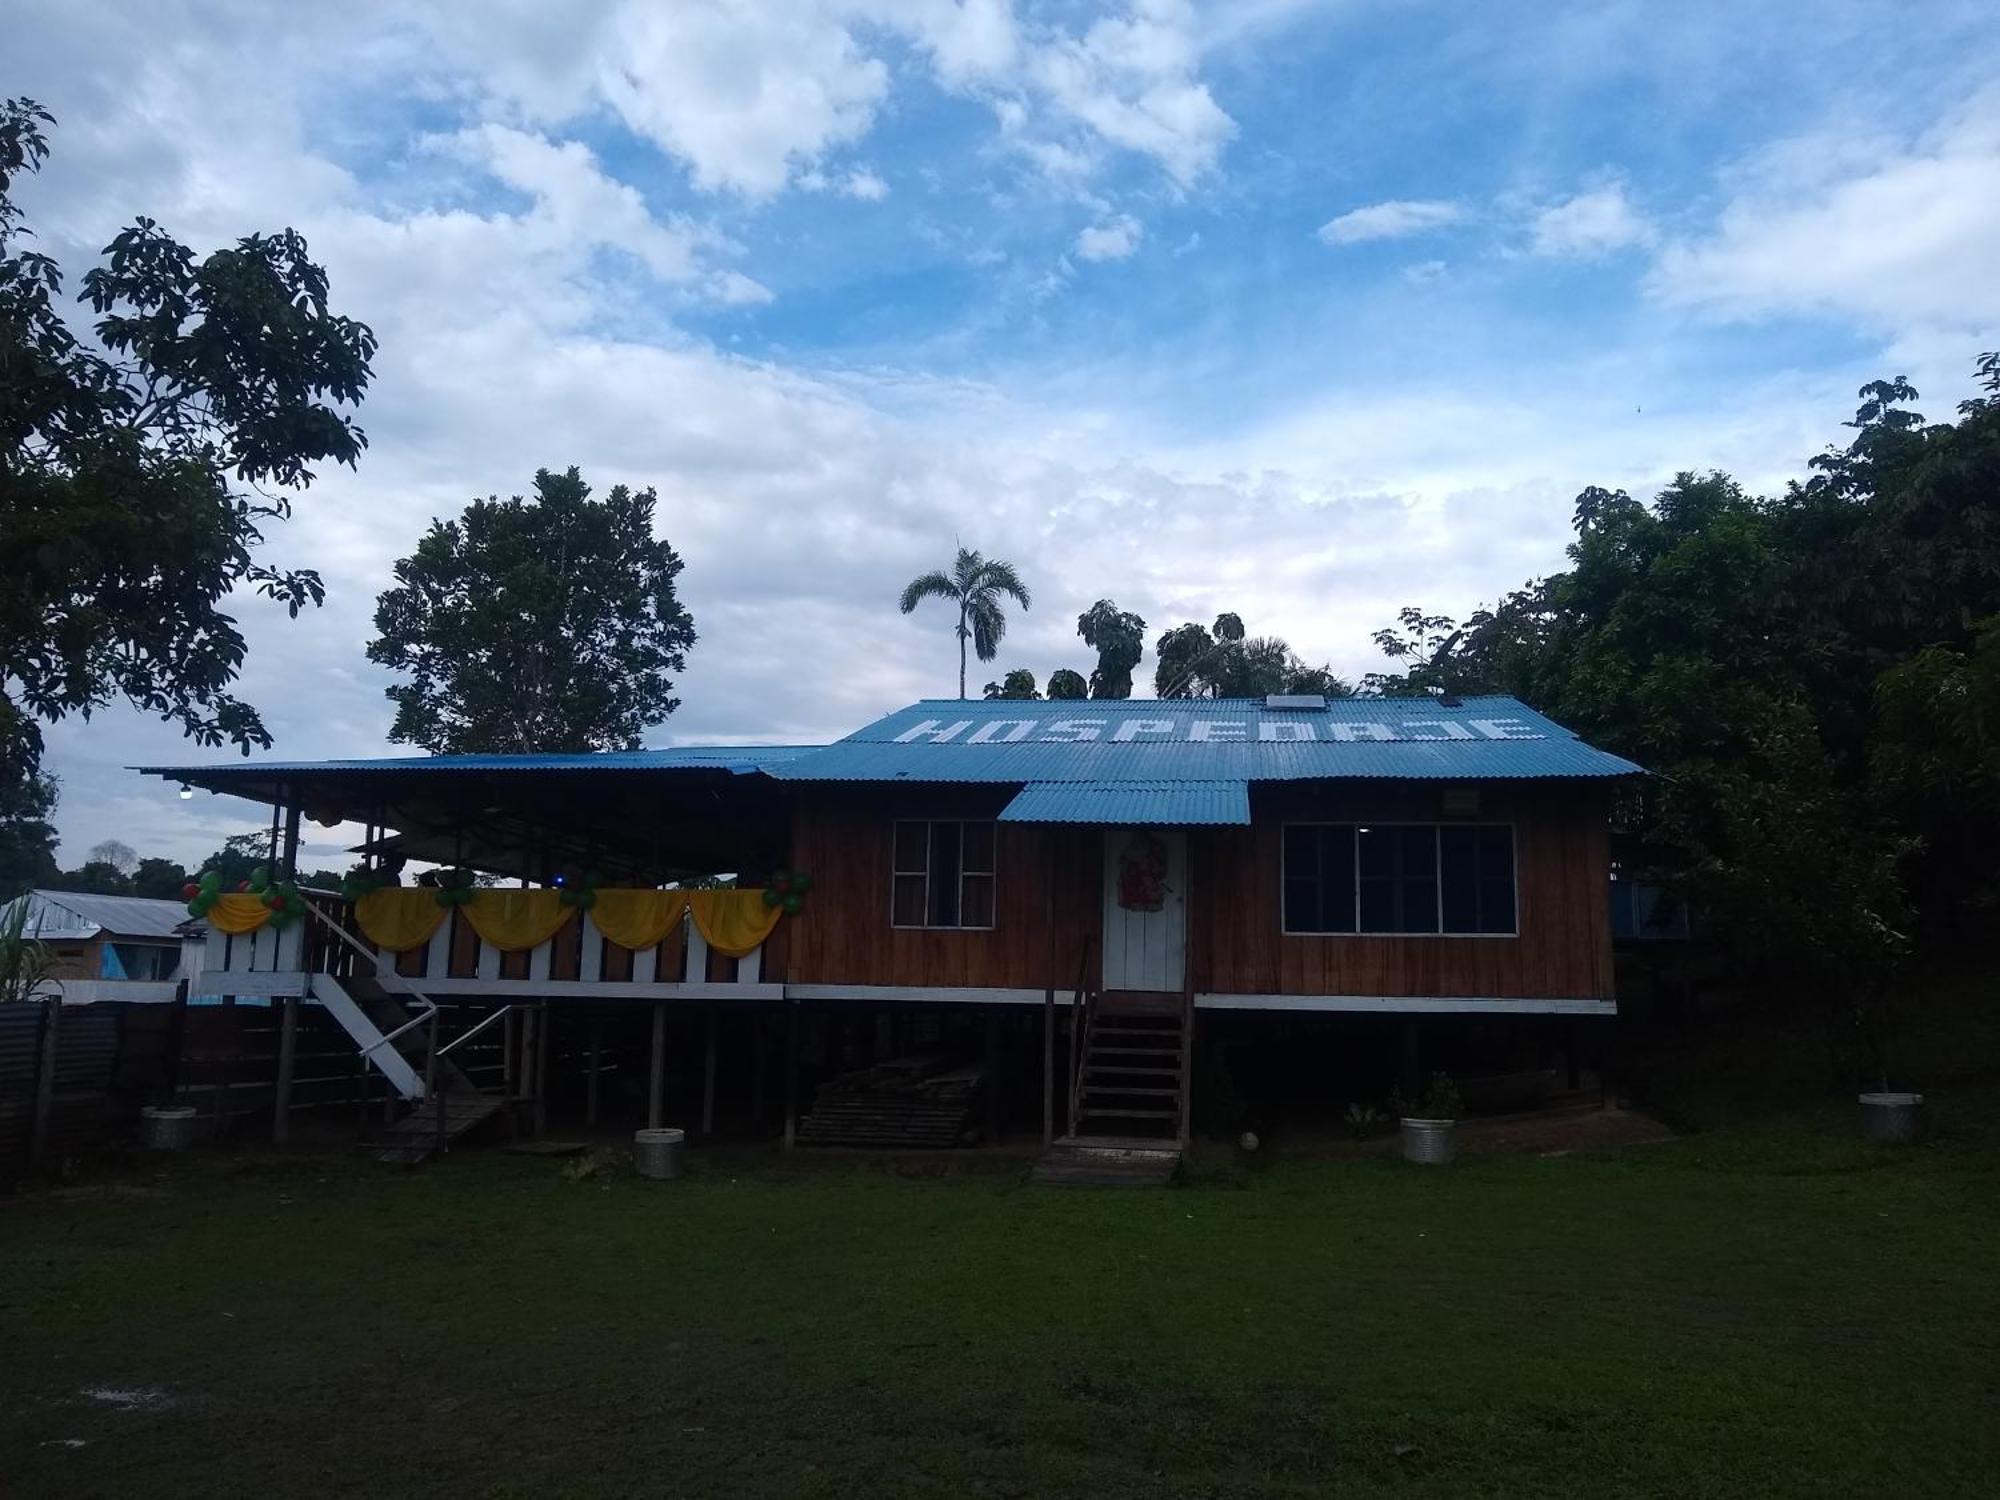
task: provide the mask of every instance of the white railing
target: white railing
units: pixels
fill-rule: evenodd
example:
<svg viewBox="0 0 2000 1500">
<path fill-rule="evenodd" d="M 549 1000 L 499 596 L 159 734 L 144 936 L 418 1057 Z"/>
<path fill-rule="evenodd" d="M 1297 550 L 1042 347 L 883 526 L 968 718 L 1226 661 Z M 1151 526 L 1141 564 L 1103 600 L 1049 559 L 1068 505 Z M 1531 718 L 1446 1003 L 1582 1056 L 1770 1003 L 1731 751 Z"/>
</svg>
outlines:
<svg viewBox="0 0 2000 1500">
<path fill-rule="evenodd" d="M 375 961 L 378 983 L 389 993 L 434 1000 L 453 997 L 582 998 L 762 1000 L 783 998 L 783 985 L 764 982 L 762 947 L 735 961 L 732 978 L 710 979 L 710 950 L 697 925 L 684 913 L 678 932 L 679 963 L 662 973 L 662 953 L 671 962 L 676 941 L 673 932 L 659 947 L 630 951 L 629 976 L 610 977 L 626 967 L 584 910 L 579 922 L 526 952 L 525 973 L 519 959 L 510 966 L 502 950 L 478 938 L 460 913 L 453 912 L 415 956 L 361 947 Z M 192 995 L 254 997 L 308 994 L 303 922 L 232 938 L 210 930 L 201 973 L 190 983 Z M 557 952 L 573 943 L 578 947 L 574 971 L 555 978 Z"/>
</svg>

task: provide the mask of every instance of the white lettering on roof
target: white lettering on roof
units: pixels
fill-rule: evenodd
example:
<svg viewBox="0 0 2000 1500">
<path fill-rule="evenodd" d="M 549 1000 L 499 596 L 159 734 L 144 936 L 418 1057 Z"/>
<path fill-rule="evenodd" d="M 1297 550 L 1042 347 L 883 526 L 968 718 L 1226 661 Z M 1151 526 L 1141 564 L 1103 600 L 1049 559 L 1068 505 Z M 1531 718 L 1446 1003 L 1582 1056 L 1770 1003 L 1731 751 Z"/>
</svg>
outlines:
<svg viewBox="0 0 2000 1500">
<path fill-rule="evenodd" d="M 927 719 L 898 735 L 895 742 L 908 743 L 927 738 L 935 743 L 945 743 L 953 740 L 971 725 L 970 720 L 960 720 L 940 729 L 941 720 Z"/>
<path fill-rule="evenodd" d="M 990 742 L 996 738 L 996 732 L 1003 728 L 1009 728 L 1009 732 L 1001 739 L 1000 743 L 1016 743 L 1026 738 L 1036 726 L 1036 721 L 1028 719 L 1001 719 L 987 721 L 969 738 L 968 743 L 981 744 Z"/>
<path fill-rule="evenodd" d="M 1476 737 L 1461 725 L 1453 722 L 1440 720 L 1426 721 L 1416 721 L 1404 720 L 1401 727 L 1406 730 L 1433 728 L 1443 731 L 1442 735 L 1412 734 L 1410 738 L 1425 741 L 1452 740 L 1471 740 Z"/>
<path fill-rule="evenodd" d="M 1194 742 L 1216 741 L 1221 742 L 1243 741 L 1246 737 L 1246 722 L 1202 719 L 1196 719 L 1190 726 L 1188 738 Z"/>
<path fill-rule="evenodd" d="M 1100 719 L 1061 719 L 1048 726 L 1042 737 L 1045 742 L 1070 743 L 1099 739 L 1101 729 L 1108 721 Z"/>
<path fill-rule="evenodd" d="M 1253 737 L 1260 743 L 1334 742 L 1415 743 L 1467 742 L 1476 740 L 1533 741 L 1548 738 L 1528 721 L 1520 718 L 1477 719 L 1465 723 L 1444 719 L 1395 721 L 1333 720 L 1316 733 L 1312 723 L 1291 719 L 1217 719 L 1196 715 L 1181 721 L 1164 718 L 1130 718 L 1119 720 L 1109 738 L 1114 744 L 1156 739 L 1194 743 L 1241 743 Z M 1111 720 L 1103 718 L 1063 718 L 1045 722 L 1030 718 L 995 718 L 982 721 L 926 719 L 894 736 L 894 743 L 1014 744 L 1033 739 L 1046 743 L 1081 743 L 1101 740 Z"/>
</svg>

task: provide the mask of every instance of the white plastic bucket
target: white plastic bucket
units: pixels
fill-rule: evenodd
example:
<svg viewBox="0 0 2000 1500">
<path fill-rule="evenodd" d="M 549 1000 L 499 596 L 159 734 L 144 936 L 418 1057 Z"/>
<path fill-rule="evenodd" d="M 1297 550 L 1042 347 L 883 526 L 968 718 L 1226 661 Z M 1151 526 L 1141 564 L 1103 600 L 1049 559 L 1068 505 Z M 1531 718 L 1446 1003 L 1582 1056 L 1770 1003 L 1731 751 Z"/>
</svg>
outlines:
<svg viewBox="0 0 2000 1500">
<path fill-rule="evenodd" d="M 1924 1096 L 1918 1093 L 1904 1092 L 1875 1092 L 1859 1094 L 1863 1133 L 1870 1141 L 1886 1144 L 1903 1144 L 1915 1140 L 1919 1132 Z"/>
<path fill-rule="evenodd" d="M 197 1111 L 191 1107 L 144 1107 L 140 1113 L 140 1141 L 148 1149 L 167 1151 L 187 1149 L 198 1143 L 200 1127 Z"/>
<path fill-rule="evenodd" d="M 679 1178 L 682 1170 L 682 1154 L 686 1131 L 677 1128 L 639 1129 L 634 1136 L 634 1165 L 639 1174 L 649 1178 L 665 1180 Z"/>
<path fill-rule="evenodd" d="M 1415 1164 L 1440 1165 L 1452 1163 L 1456 1156 L 1455 1120 L 1435 1120 L 1404 1117 L 1400 1122 L 1402 1153 L 1405 1160 Z"/>
</svg>

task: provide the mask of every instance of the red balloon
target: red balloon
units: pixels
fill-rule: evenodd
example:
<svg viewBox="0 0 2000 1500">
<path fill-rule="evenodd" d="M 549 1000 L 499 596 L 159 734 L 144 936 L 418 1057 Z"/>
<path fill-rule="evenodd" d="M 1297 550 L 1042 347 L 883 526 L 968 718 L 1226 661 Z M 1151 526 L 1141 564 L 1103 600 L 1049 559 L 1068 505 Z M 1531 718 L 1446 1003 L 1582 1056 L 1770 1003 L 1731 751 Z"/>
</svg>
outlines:
<svg viewBox="0 0 2000 1500">
<path fill-rule="evenodd" d="M 247 893 L 250 889 L 250 882 L 246 880 L 238 884 L 238 893 Z"/>
<path fill-rule="evenodd" d="M 781 871 L 774 874 L 770 883 L 772 888 L 782 893 L 790 890 L 790 876 L 788 872 Z"/>
<path fill-rule="evenodd" d="M 184 900 L 192 901 L 200 892 L 200 888 L 197 883 L 190 881 L 183 885 L 181 893 Z"/>
</svg>

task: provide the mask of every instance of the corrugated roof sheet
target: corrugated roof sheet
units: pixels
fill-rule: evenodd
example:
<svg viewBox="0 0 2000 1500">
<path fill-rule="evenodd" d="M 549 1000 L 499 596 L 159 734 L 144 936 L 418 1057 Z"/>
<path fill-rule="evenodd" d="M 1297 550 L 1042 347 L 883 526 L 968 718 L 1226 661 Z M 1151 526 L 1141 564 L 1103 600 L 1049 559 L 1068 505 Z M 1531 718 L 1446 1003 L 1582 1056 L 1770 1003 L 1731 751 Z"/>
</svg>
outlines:
<svg viewBox="0 0 2000 1500">
<path fill-rule="evenodd" d="M 1242 781 L 1119 781 L 1091 782 L 1036 782 L 1028 784 L 999 815 L 999 821 L 1017 823 L 1128 826 L 1175 826 L 1250 825 L 1248 785 Z"/>
<path fill-rule="evenodd" d="M 186 905 L 174 900 L 70 892 L 38 888 L 17 899 L 30 903 L 25 927 L 29 935 L 48 939 L 93 937 L 102 931 L 122 936 L 173 938 L 179 925 L 188 921 Z M 10 912 L 15 902 L 0 906 L 0 913 Z"/>
<path fill-rule="evenodd" d="M 273 774 L 311 774 L 416 772 L 697 770 L 714 769 L 749 775 L 814 752 L 817 746 L 693 746 L 635 750 L 560 754 L 475 754 L 389 757 L 322 761 L 239 761 L 199 765 L 131 767 L 140 773 L 168 777 L 255 777 L 263 780 Z"/>
<path fill-rule="evenodd" d="M 896 781 L 990 783 L 1235 781 L 1333 779 L 1474 780 L 1613 777 L 1639 774 L 1640 766 L 1582 743 L 1573 733 L 1509 697 L 1477 697 L 1448 706 L 1437 699 L 1333 698 L 1324 709 L 1272 709 L 1259 700 L 925 701 L 890 714 L 831 746 L 770 769 L 779 780 Z"/>
</svg>

